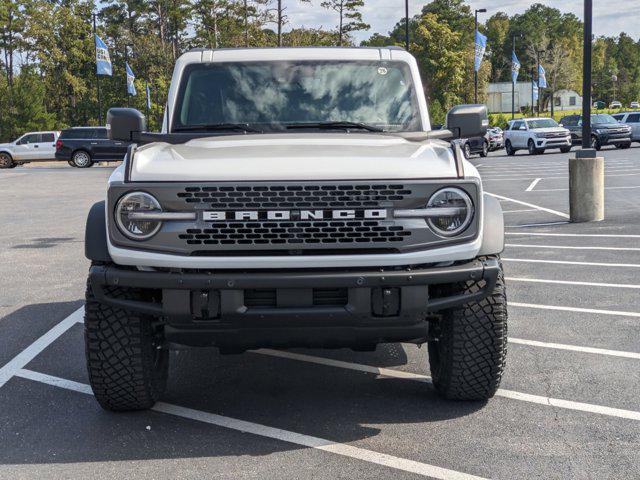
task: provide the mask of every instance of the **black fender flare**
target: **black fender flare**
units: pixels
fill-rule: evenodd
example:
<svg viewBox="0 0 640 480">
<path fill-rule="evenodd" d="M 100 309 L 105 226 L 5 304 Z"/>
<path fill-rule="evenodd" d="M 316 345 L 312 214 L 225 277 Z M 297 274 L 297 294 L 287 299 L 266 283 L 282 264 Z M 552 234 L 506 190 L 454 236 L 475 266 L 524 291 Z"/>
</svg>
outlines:
<svg viewBox="0 0 640 480">
<path fill-rule="evenodd" d="M 505 240 L 503 211 L 499 201 L 494 197 L 484 193 L 483 196 L 483 204 L 484 208 L 483 215 L 483 229 L 482 244 L 478 255 L 492 255 L 499 254 L 504 250 Z"/>
<path fill-rule="evenodd" d="M 89 260 L 99 262 L 112 262 L 108 249 L 107 236 L 105 217 L 105 201 L 101 201 L 94 204 L 90 210 L 87 219 L 85 233 L 85 255 Z"/>
</svg>

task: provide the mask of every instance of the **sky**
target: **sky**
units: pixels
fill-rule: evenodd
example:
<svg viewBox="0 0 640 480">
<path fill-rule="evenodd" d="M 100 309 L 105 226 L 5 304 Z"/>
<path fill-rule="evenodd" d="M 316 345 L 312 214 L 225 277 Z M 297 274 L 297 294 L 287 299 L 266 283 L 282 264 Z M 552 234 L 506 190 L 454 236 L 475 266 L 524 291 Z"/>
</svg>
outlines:
<svg viewBox="0 0 640 480">
<path fill-rule="evenodd" d="M 594 35 L 616 36 L 623 31 L 637 40 L 640 38 L 640 0 L 594 0 Z M 386 34 L 404 14 L 404 0 L 365 0 L 365 5 L 362 9 L 364 21 L 372 26 L 370 30 L 356 33 L 354 37 L 359 41 L 367 38 L 376 32 Z M 518 0 L 468 0 L 467 3 L 474 9 L 487 8 L 488 12 L 479 18 L 487 19 L 499 10 L 511 15 L 523 12 L 534 3 L 542 3 L 565 12 L 570 12 L 583 19 L 583 0 L 538 0 L 534 1 Z M 286 13 L 290 20 L 288 26 L 322 27 L 330 28 L 337 24 L 335 12 L 320 7 L 320 0 L 312 0 L 312 6 L 302 3 L 297 0 L 284 0 L 287 9 Z M 423 5 L 430 2 L 423 0 L 409 0 L 411 17 L 419 12 Z"/>
</svg>

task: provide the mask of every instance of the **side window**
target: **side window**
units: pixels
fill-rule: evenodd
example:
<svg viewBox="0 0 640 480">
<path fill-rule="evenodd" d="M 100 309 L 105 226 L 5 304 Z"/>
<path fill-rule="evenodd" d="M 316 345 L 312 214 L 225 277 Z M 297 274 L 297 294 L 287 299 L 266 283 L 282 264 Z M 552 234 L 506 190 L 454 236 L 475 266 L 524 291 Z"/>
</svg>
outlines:
<svg viewBox="0 0 640 480">
<path fill-rule="evenodd" d="M 577 126 L 579 117 L 573 116 L 569 116 L 571 117 L 567 117 L 567 120 L 566 125 L 571 126 Z"/>
<path fill-rule="evenodd" d="M 615 120 L 619 122 L 623 120 L 624 116 L 624 114 L 615 114 L 617 115 L 612 115 Z"/>
<path fill-rule="evenodd" d="M 39 135 L 37 134 L 29 134 L 22 138 L 21 142 L 19 143 L 24 144 L 31 144 L 38 143 L 38 139 Z"/>
<path fill-rule="evenodd" d="M 41 133 L 41 138 L 40 142 L 43 143 L 50 143 L 54 142 L 55 138 L 54 134 L 52 133 L 43 133 L 42 135 Z"/>
<path fill-rule="evenodd" d="M 577 101 L 577 98 L 575 96 L 571 96 L 570 98 L 569 96 L 569 105 L 571 106 L 575 106 Z"/>
<path fill-rule="evenodd" d="M 640 114 L 630 114 L 627 119 L 626 122 L 633 123 L 640 123 Z"/>
<path fill-rule="evenodd" d="M 79 129 L 75 130 L 70 138 L 81 139 L 88 139 L 92 138 L 93 133 L 91 129 Z"/>
<path fill-rule="evenodd" d="M 523 126 L 524 122 L 521 121 L 517 121 L 513 123 L 512 126 L 511 130 L 521 130 L 519 129 Z"/>
<path fill-rule="evenodd" d="M 95 129 L 94 132 L 93 138 L 98 139 L 108 139 L 107 132 L 107 130 L 105 129 Z"/>
</svg>

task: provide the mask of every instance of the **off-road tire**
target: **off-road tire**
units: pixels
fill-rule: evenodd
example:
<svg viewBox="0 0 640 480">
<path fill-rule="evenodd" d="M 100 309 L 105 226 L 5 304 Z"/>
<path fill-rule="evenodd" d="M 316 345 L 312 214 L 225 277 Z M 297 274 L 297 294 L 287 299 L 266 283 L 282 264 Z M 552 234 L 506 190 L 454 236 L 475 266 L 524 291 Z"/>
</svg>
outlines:
<svg viewBox="0 0 640 480">
<path fill-rule="evenodd" d="M 561 153 L 569 153 L 571 151 L 572 147 L 561 147 L 560 149 Z"/>
<path fill-rule="evenodd" d="M 602 149 L 602 145 L 599 138 L 597 136 L 593 135 L 592 134 L 591 141 L 591 145 L 595 150 L 599 151 Z"/>
<path fill-rule="evenodd" d="M 510 141 L 507 141 L 505 144 L 505 149 L 508 156 L 514 156 L 516 152 L 516 151 L 513 147 Z"/>
<path fill-rule="evenodd" d="M 0 153 L 0 168 L 13 168 L 17 165 L 13 162 L 12 156 L 8 153 L 4 152 Z"/>
<path fill-rule="evenodd" d="M 93 165 L 93 161 L 90 153 L 84 150 L 78 150 L 73 153 L 71 161 L 74 167 L 79 168 L 88 168 Z"/>
<path fill-rule="evenodd" d="M 105 409 L 111 411 L 129 411 L 150 409 L 156 403 L 165 390 L 168 370 L 168 351 L 163 344 L 161 331 L 153 325 L 151 318 L 140 314 L 103 304 L 95 300 L 89 280 L 87 284 L 84 327 L 85 335 L 85 353 L 91 387 L 98 402 Z M 126 299 L 139 299 L 140 294 L 134 290 L 115 287 L 107 287 L 107 292 L 110 297 Z"/>
<path fill-rule="evenodd" d="M 537 149 L 533 140 L 529 140 L 528 145 L 528 153 L 531 155 L 536 155 L 540 153 L 540 150 Z"/>
<path fill-rule="evenodd" d="M 461 400 L 485 400 L 491 398 L 498 389 L 506 363 L 507 343 L 507 301 L 503 274 L 501 265 L 496 285 L 491 294 L 482 300 L 444 311 L 440 319 L 430 324 L 430 336 L 435 339 L 428 342 L 430 367 L 434 386 L 440 395 L 448 399 Z M 484 281 L 471 281 L 449 287 L 447 293 L 474 293 L 485 285 Z"/>
</svg>

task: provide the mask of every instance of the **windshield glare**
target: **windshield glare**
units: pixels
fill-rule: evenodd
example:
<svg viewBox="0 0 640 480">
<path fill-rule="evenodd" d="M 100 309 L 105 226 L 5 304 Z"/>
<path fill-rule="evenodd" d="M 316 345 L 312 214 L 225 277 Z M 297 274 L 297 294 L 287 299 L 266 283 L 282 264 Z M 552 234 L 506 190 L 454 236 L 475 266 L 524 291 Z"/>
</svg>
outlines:
<svg viewBox="0 0 640 480">
<path fill-rule="evenodd" d="M 591 115 L 591 123 L 605 124 L 612 123 L 618 123 L 615 119 L 615 118 L 610 115 L 606 114 L 593 114 L 595 115 Z"/>
<path fill-rule="evenodd" d="M 530 129 L 547 128 L 557 127 L 559 126 L 557 122 L 556 122 L 552 119 L 539 119 L 535 120 L 531 120 L 527 122 Z"/>
<path fill-rule="evenodd" d="M 403 62 L 337 61 L 325 62 L 283 62 L 270 62 L 195 64 L 185 68 L 174 112 L 173 130 L 196 125 L 247 124 L 265 131 L 281 131 L 288 125 L 324 122 L 357 122 L 378 127 L 388 131 L 417 131 L 422 130 L 417 100 L 409 66 Z"/>
</svg>

